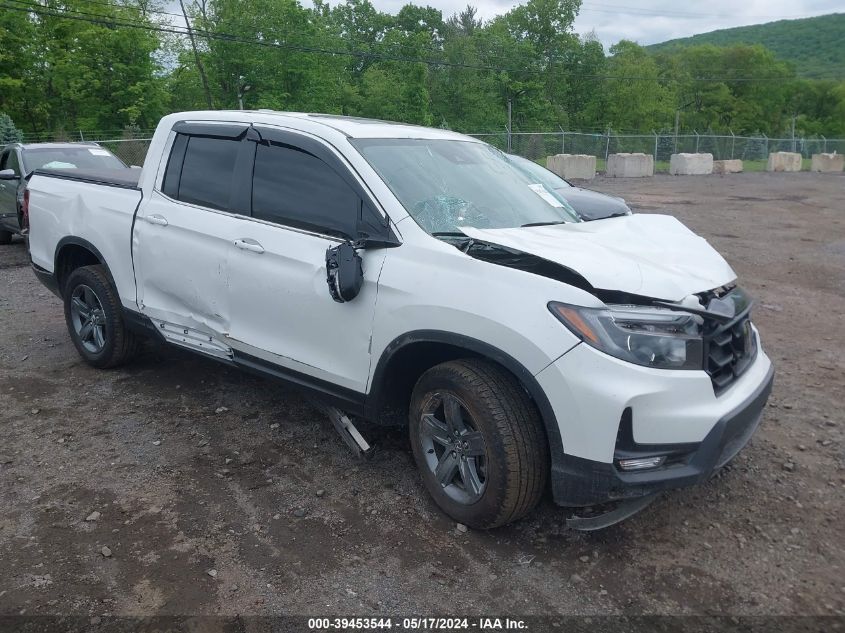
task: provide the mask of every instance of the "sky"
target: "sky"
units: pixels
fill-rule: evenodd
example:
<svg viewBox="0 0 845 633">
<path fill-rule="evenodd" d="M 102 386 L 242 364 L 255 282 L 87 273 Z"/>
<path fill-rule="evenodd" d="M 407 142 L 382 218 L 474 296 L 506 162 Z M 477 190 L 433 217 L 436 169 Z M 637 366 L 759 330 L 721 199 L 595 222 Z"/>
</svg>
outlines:
<svg viewBox="0 0 845 633">
<path fill-rule="evenodd" d="M 715 0 L 684 2 L 673 0 L 582 0 L 581 10 L 575 22 L 575 32 L 584 35 L 593 32 L 606 48 L 622 39 L 629 39 L 645 45 L 720 29 L 780 20 L 814 16 L 843 11 L 843 0 Z M 432 6 L 441 10 L 445 18 L 471 4 L 477 8 L 479 17 L 487 19 L 506 12 L 519 3 L 514 0 L 412 0 L 416 4 Z M 379 10 L 394 13 L 410 0 L 371 0 Z M 179 0 L 167 1 L 169 11 L 179 12 Z M 308 0 L 300 0 L 301 4 L 309 6 Z"/>
</svg>

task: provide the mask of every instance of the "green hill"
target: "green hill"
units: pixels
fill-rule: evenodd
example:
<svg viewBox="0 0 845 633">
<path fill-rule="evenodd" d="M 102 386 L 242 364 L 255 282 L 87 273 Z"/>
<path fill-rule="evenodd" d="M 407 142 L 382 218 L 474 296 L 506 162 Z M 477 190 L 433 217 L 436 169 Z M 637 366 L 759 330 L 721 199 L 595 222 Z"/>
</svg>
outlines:
<svg viewBox="0 0 845 633">
<path fill-rule="evenodd" d="M 762 24 L 719 30 L 664 42 L 646 47 L 652 51 L 667 50 L 694 45 L 707 44 L 726 46 L 737 44 L 761 44 L 772 50 L 779 59 L 793 63 L 799 75 L 805 77 L 845 78 L 845 13 L 836 13 L 822 16 L 791 20 L 784 20 Z"/>
</svg>

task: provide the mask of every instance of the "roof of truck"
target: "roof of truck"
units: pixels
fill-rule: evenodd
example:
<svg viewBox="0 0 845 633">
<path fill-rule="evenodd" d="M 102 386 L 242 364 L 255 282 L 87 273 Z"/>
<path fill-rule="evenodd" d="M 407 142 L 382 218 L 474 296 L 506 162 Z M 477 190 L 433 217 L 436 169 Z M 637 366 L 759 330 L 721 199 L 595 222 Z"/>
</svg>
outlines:
<svg viewBox="0 0 845 633">
<path fill-rule="evenodd" d="M 342 133 L 348 137 L 357 138 L 437 138 L 457 140 L 474 140 L 472 138 L 452 131 L 403 123 L 333 114 L 313 113 L 287 112 L 261 109 L 249 111 L 225 111 L 227 115 L 237 114 L 238 119 L 247 117 L 255 121 L 263 120 L 267 123 L 273 123 L 274 119 L 280 121 L 286 118 L 291 119 L 305 120 L 324 125 Z M 220 111 L 214 113 L 220 115 Z M 189 113 L 195 115 L 200 113 Z"/>
</svg>

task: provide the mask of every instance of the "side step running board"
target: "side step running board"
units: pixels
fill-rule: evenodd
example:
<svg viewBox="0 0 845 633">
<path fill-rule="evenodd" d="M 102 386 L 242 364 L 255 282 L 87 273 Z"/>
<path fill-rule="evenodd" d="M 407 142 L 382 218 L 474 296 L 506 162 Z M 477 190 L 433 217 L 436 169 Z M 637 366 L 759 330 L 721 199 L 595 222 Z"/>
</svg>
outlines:
<svg viewBox="0 0 845 633">
<path fill-rule="evenodd" d="M 632 516 L 642 510 L 653 502 L 657 498 L 658 494 L 654 494 L 618 503 L 613 510 L 594 516 L 586 517 L 572 516 L 566 520 L 567 527 L 580 531 L 593 531 L 602 529 L 611 526 L 624 520 Z"/>
<path fill-rule="evenodd" d="M 357 457 L 361 459 L 370 459 L 374 453 L 374 447 L 369 444 L 354 425 L 346 413 L 335 407 L 318 402 L 313 402 L 316 406 L 326 413 L 340 437 L 353 453 Z"/>
</svg>

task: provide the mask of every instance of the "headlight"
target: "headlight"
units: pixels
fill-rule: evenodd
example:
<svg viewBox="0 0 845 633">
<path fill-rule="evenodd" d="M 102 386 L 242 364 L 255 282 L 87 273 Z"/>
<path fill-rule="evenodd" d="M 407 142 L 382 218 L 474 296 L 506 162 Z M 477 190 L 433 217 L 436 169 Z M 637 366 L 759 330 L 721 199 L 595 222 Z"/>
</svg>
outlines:
<svg viewBox="0 0 845 633">
<path fill-rule="evenodd" d="M 703 369 L 703 320 L 701 316 L 655 307 L 614 305 L 604 308 L 587 308 L 552 302 L 547 305 L 551 312 L 584 342 L 610 355 L 635 364 L 651 367 L 669 369 Z"/>
</svg>

